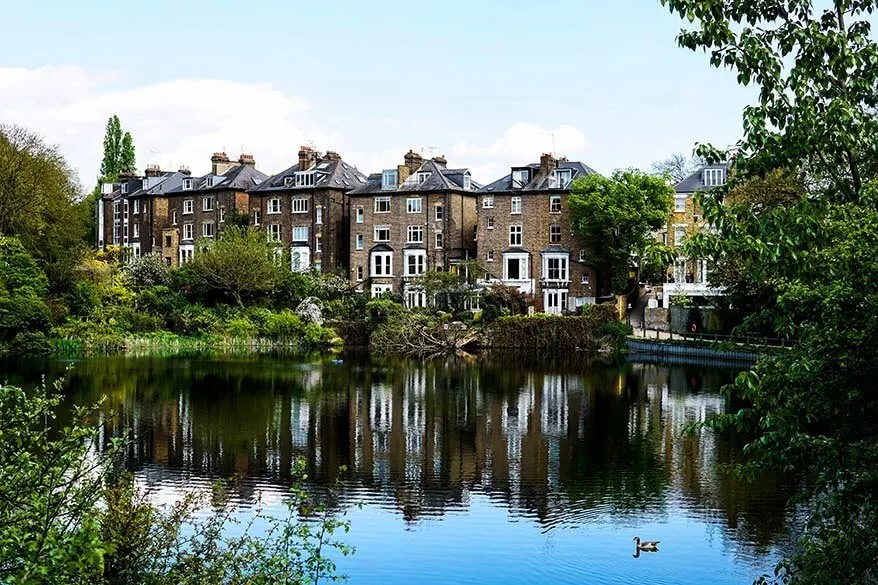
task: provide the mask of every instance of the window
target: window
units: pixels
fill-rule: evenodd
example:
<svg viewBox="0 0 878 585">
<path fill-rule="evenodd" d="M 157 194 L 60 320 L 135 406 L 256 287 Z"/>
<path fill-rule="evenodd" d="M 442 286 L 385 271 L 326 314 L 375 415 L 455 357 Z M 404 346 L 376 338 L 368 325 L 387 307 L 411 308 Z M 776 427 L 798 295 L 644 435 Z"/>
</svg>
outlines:
<svg viewBox="0 0 878 585">
<path fill-rule="evenodd" d="M 487 208 L 486 209 L 495 207 L 494 206 L 494 198 L 491 194 L 490 196 L 484 196 L 483 199 L 483 208 Z"/>
<path fill-rule="evenodd" d="M 281 225 L 276 223 L 268 225 L 268 241 L 281 242 Z"/>
<path fill-rule="evenodd" d="M 417 184 L 421 184 L 428 180 L 431 174 L 430 172 L 418 172 L 417 175 Z"/>
<path fill-rule="evenodd" d="M 139 224 L 135 223 L 133 223 L 132 228 L 132 237 L 135 238 L 139 238 Z"/>
<path fill-rule="evenodd" d="M 356 250 L 363 250 L 364 248 L 364 243 L 365 237 L 361 234 L 357 234 L 356 237 Z"/>
<path fill-rule="evenodd" d="M 426 272 L 426 252 L 422 251 L 405 251 L 405 257 L 406 261 L 405 266 L 405 276 L 417 276 Z"/>
<path fill-rule="evenodd" d="M 364 280 L 364 270 L 363 266 L 357 266 L 356 269 L 356 281 L 360 281 Z"/>
<path fill-rule="evenodd" d="M 374 231 L 374 242 L 390 242 L 390 226 L 375 226 Z"/>
<path fill-rule="evenodd" d="M 213 186 L 213 177 L 206 177 L 202 185 L 202 187 L 208 188 Z"/>
<path fill-rule="evenodd" d="M 225 207 L 223 206 L 219 208 L 219 220 L 221 223 L 224 222 L 225 218 Z"/>
<path fill-rule="evenodd" d="M 322 270 L 322 261 L 318 260 L 314 262 L 314 267 L 316 271 L 321 272 Z"/>
<path fill-rule="evenodd" d="M 715 168 L 713 169 L 705 169 L 703 172 L 703 181 L 705 186 L 721 186 L 725 184 L 725 171 L 721 168 Z"/>
<path fill-rule="evenodd" d="M 424 230 L 423 226 L 408 226 L 407 231 L 407 243 L 423 243 L 423 238 Z"/>
<path fill-rule="evenodd" d="M 277 198 L 273 198 L 268 201 L 268 207 L 267 214 L 277 214 L 281 213 L 281 199 Z"/>
<path fill-rule="evenodd" d="M 309 230 L 307 226 L 293 226 L 293 242 L 307 242 L 309 238 Z"/>
<path fill-rule="evenodd" d="M 254 210 L 253 213 L 253 221 L 256 226 L 260 225 L 261 219 L 261 214 L 260 210 Z"/>
<path fill-rule="evenodd" d="M 527 256 L 524 254 L 511 254 L 504 257 L 504 280 L 526 280 L 528 272 L 527 267 Z"/>
<path fill-rule="evenodd" d="M 292 213 L 307 213 L 309 210 L 309 199 L 305 198 L 294 198 L 292 201 Z"/>
<path fill-rule="evenodd" d="M 315 252 L 322 252 L 322 235 L 320 234 L 316 234 L 315 237 Z"/>
<path fill-rule="evenodd" d="M 443 233 L 439 232 L 438 232 L 436 233 L 435 234 L 435 248 L 440 249 L 443 247 Z"/>
<path fill-rule="evenodd" d="M 398 171 L 395 169 L 389 169 L 382 172 L 382 182 L 381 189 L 385 191 L 390 190 L 395 190 L 398 185 Z"/>
<path fill-rule="evenodd" d="M 494 254 L 493 250 L 489 250 L 487 251 L 486 260 L 488 262 L 493 262 L 494 260 Z"/>
<path fill-rule="evenodd" d="M 183 201 L 183 214 L 192 214 L 194 211 L 194 200 L 189 199 Z"/>
<path fill-rule="evenodd" d="M 406 305 L 410 308 L 424 308 L 427 306 L 426 301 L 426 293 L 422 288 L 418 287 L 419 288 L 410 288 L 406 290 Z"/>
<path fill-rule="evenodd" d="M 675 200 L 674 211 L 677 212 L 686 212 L 686 195 L 679 195 L 675 196 Z"/>
<path fill-rule="evenodd" d="M 568 188 L 572 180 L 572 169 L 555 169 L 551 174 L 549 188 L 565 189 Z"/>
<path fill-rule="evenodd" d="M 305 187 L 314 186 L 316 181 L 316 175 L 315 171 L 301 171 L 295 173 L 295 187 Z"/>
<path fill-rule="evenodd" d="M 407 204 L 407 213 L 422 213 L 422 198 L 408 198 L 406 202 Z"/>
<path fill-rule="evenodd" d="M 194 237 L 194 228 L 192 223 L 183 223 L 183 240 L 192 240 Z"/>
<path fill-rule="evenodd" d="M 530 171 L 527 169 L 517 169 L 512 171 L 512 188 L 522 188 L 526 186 L 530 180 Z"/>
<path fill-rule="evenodd" d="M 293 186 L 294 182 L 294 177 L 284 177 L 283 183 L 284 187 L 289 187 Z"/>
<path fill-rule="evenodd" d="M 139 214 L 140 212 L 140 200 L 135 199 L 133 202 L 133 209 L 132 213 L 135 214 Z"/>
<path fill-rule="evenodd" d="M 189 178 L 187 178 L 183 180 L 182 189 L 185 190 L 192 190 L 193 186 L 193 179 Z"/>
<path fill-rule="evenodd" d="M 561 226 L 558 224 L 553 224 L 549 226 L 549 242 L 553 244 L 557 244 L 561 242 Z"/>
<path fill-rule="evenodd" d="M 374 213 L 390 213 L 391 209 L 391 202 L 390 197 L 376 197 L 374 200 Z"/>
<path fill-rule="evenodd" d="M 586 250 L 582 249 L 579 252 L 579 262 L 585 262 L 586 258 Z"/>
<path fill-rule="evenodd" d="M 549 281 L 568 281 L 568 258 L 565 256 L 550 256 L 545 258 L 544 259 L 544 270 L 543 277 Z"/>
<path fill-rule="evenodd" d="M 509 227 L 509 245 L 512 246 L 518 247 L 522 246 L 522 225 L 513 225 Z"/>
<path fill-rule="evenodd" d="M 684 239 L 686 235 L 686 226 L 675 226 L 674 231 L 674 242 L 675 246 L 682 246 Z"/>
<path fill-rule="evenodd" d="M 439 221 L 443 220 L 444 216 L 444 208 L 442 204 L 439 204 L 435 206 L 435 221 Z"/>
<path fill-rule="evenodd" d="M 319 225 L 323 223 L 323 206 L 316 206 L 315 210 L 316 212 L 316 216 L 315 223 Z"/>
<path fill-rule="evenodd" d="M 214 238 L 214 222 L 202 222 L 202 236 L 208 238 Z"/>
<path fill-rule="evenodd" d="M 587 285 L 590 284 L 590 276 L 587 274 L 583 274 L 581 277 L 581 284 Z"/>
<path fill-rule="evenodd" d="M 375 277 L 380 276 L 392 276 L 392 252 L 373 252 L 372 257 L 372 267 L 371 276 Z"/>
<path fill-rule="evenodd" d="M 522 211 L 522 202 L 521 197 L 512 197 L 511 202 L 511 214 L 520 214 Z"/>
<path fill-rule="evenodd" d="M 557 195 L 552 195 L 554 196 L 550 196 L 550 206 L 549 213 L 561 213 L 561 196 Z"/>
<path fill-rule="evenodd" d="M 180 248 L 180 264 L 185 264 L 192 260 L 193 256 L 194 250 L 189 248 Z"/>
<path fill-rule="evenodd" d="M 172 245 L 172 236 L 167 234 L 164 238 L 164 246 L 167 247 L 171 247 Z"/>
<path fill-rule="evenodd" d="M 128 187 L 128 183 L 127 182 L 121 184 L 121 193 L 123 194 L 127 194 L 129 189 Z"/>
<path fill-rule="evenodd" d="M 379 297 L 383 294 L 392 291 L 392 285 L 373 284 L 371 288 L 372 297 L 375 298 Z"/>
<path fill-rule="evenodd" d="M 306 246 L 292 246 L 290 250 L 291 266 L 291 270 L 295 272 L 302 272 L 308 270 L 310 263 L 310 249 Z"/>
<path fill-rule="evenodd" d="M 202 211 L 214 211 L 214 196 L 207 196 L 203 198 Z"/>
<path fill-rule="evenodd" d="M 469 173 L 465 173 L 463 177 L 463 189 L 466 190 L 471 190 L 472 188 L 472 183 L 471 176 Z"/>
<path fill-rule="evenodd" d="M 487 229 L 492 230 L 494 229 L 494 217 L 489 217 L 487 220 Z"/>
<path fill-rule="evenodd" d="M 356 223 L 360 224 L 364 223 L 364 211 L 363 207 L 358 207 L 357 206 L 355 216 L 356 214 Z"/>
<path fill-rule="evenodd" d="M 174 210 L 172 212 L 172 225 L 177 225 L 178 223 L 178 219 L 177 212 L 178 211 Z"/>
</svg>

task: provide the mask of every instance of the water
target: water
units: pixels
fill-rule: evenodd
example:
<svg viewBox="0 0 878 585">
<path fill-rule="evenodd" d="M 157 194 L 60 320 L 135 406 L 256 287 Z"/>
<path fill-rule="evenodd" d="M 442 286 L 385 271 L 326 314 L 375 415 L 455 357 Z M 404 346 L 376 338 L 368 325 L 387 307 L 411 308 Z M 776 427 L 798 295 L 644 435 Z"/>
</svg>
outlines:
<svg viewBox="0 0 878 585">
<path fill-rule="evenodd" d="M 720 464 L 735 462 L 742 445 L 730 437 L 681 435 L 684 426 L 727 408 L 719 387 L 733 377 L 735 370 L 649 364 L 610 365 L 580 360 L 549 362 L 517 354 L 430 363 L 378 362 L 351 355 L 338 365 L 329 358 L 231 357 L 119 357 L 87 359 L 73 364 L 65 389 L 70 403 L 86 404 L 107 395 L 103 408 L 110 433 L 126 429 L 135 438 L 126 457 L 139 482 L 154 490 L 156 501 L 172 501 L 185 489 L 206 487 L 214 477 L 240 476 L 233 498 L 245 517 L 261 499 L 270 509 L 281 510 L 294 457 L 305 457 L 315 490 L 332 483 L 346 465 L 339 492 L 342 503 L 364 505 L 348 510 L 353 527 L 347 540 L 358 552 L 339 564 L 351 584 L 540 583 L 745 584 L 771 568 L 789 540 L 790 515 L 783 481 L 771 476 L 746 485 L 717 471 Z M 67 363 L 0 363 L 0 379 L 29 385 L 44 373 L 57 377 Z M 633 535 L 662 541 L 661 552 L 634 557 Z"/>
</svg>

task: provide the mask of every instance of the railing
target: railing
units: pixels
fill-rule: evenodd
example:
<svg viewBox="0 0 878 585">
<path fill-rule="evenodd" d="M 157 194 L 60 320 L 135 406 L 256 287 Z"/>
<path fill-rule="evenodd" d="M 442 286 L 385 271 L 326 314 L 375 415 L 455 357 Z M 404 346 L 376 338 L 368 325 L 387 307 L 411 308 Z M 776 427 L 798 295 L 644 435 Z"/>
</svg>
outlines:
<svg viewBox="0 0 878 585">
<path fill-rule="evenodd" d="M 712 287 L 706 282 L 691 283 L 675 282 L 663 283 L 663 292 L 666 297 L 683 294 L 689 296 L 715 296 L 724 294 L 724 289 L 719 287 Z"/>
<path fill-rule="evenodd" d="M 642 333 L 642 338 L 647 340 L 654 339 L 672 341 L 692 341 L 712 343 L 726 343 L 755 346 L 774 347 L 791 347 L 797 343 L 794 339 L 763 336 L 734 335 L 717 333 L 677 333 L 672 331 L 664 332 L 657 330 L 651 330 L 639 329 Z"/>
</svg>

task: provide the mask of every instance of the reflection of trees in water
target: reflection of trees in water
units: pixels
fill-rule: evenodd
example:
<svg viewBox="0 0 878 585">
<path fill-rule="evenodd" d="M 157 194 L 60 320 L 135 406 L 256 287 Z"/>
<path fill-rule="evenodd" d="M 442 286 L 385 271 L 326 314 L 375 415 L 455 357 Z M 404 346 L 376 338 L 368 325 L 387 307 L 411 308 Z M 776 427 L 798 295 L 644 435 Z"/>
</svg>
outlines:
<svg viewBox="0 0 878 585">
<path fill-rule="evenodd" d="M 717 472 L 717 464 L 734 462 L 741 445 L 732 438 L 711 435 L 680 436 L 685 425 L 724 408 L 724 398 L 717 391 L 731 373 L 697 368 L 606 364 L 583 359 L 547 361 L 540 367 L 534 358 L 518 354 L 463 361 L 452 360 L 425 364 L 352 360 L 340 365 L 317 361 L 310 363 L 264 358 L 186 359 L 111 358 L 80 363 L 70 376 L 71 400 L 81 404 L 107 394 L 106 409 L 118 413 L 109 428 L 115 435 L 127 430 L 134 439 L 126 463 L 135 470 L 148 463 L 186 471 L 195 476 L 237 476 L 269 478 L 280 484 L 289 479 L 294 456 L 305 456 L 313 480 L 326 487 L 346 465 L 345 488 L 353 499 L 365 498 L 398 509 L 407 522 L 465 506 L 470 493 L 479 492 L 506 503 L 512 514 L 535 518 L 548 527 L 609 516 L 638 518 L 665 514 L 674 490 L 688 514 L 719 519 L 745 541 L 768 544 L 785 526 L 783 489 L 774 477 L 749 486 Z M 240 498 L 253 501 L 256 482 L 239 483 Z"/>
</svg>

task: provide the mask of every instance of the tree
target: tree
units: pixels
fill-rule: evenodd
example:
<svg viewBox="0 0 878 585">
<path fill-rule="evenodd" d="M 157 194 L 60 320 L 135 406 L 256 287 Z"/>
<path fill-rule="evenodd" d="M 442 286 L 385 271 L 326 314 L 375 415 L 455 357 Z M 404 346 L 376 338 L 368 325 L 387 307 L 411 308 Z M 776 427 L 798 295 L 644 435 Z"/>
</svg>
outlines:
<svg viewBox="0 0 878 585">
<path fill-rule="evenodd" d="M 704 144 L 698 151 L 713 160 L 730 158 L 734 161 L 729 185 L 703 197 L 704 219 L 717 229 L 694 236 L 683 251 L 740 267 L 750 282 L 767 283 L 773 294 L 753 307 L 750 319 L 768 325 L 776 334 L 794 336 L 798 342 L 790 351 L 761 360 L 752 371 L 741 374 L 730 390 L 750 406 L 710 420 L 708 425 L 719 430 L 733 429 L 749 437 L 740 473 L 766 467 L 798 472 L 802 477 L 800 499 L 808 503 L 809 519 L 796 554 L 780 563 L 772 579 L 785 583 L 875 583 L 878 567 L 874 534 L 878 524 L 878 400 L 874 381 L 878 371 L 878 296 L 873 285 L 878 275 L 878 94 L 878 47 L 870 36 L 875 0 L 832 0 L 821 10 L 802 0 L 729 0 L 721 3 L 695 0 L 661 0 L 673 11 L 696 26 L 679 34 L 679 44 L 687 49 L 708 51 L 712 66 L 733 69 L 740 83 L 758 85 L 759 101 L 744 110 L 744 134 L 731 153 Z M 765 179 L 770 189 L 741 194 L 735 190 Z"/>
<path fill-rule="evenodd" d="M 120 164 L 119 168 L 121 172 L 130 173 L 136 173 L 136 159 L 133 141 L 130 133 L 126 131 L 122 139 L 120 157 Z"/>
<path fill-rule="evenodd" d="M 666 176 L 670 178 L 674 184 L 681 182 L 704 165 L 704 159 L 698 156 L 692 157 L 687 157 L 681 153 L 675 153 L 668 158 L 663 160 L 654 162 L 651 166 L 652 173 L 659 176 Z"/>
<path fill-rule="evenodd" d="M 122 142 L 123 138 L 120 120 L 115 114 L 107 120 L 107 122 L 103 144 L 104 152 L 100 171 L 102 178 L 108 181 L 113 181 L 117 180 L 121 170 L 122 156 Z"/>
<path fill-rule="evenodd" d="M 609 178 L 594 174 L 578 180 L 573 184 L 568 202 L 571 212 L 574 230 L 593 255 L 593 264 L 602 279 L 610 279 L 612 291 L 616 294 L 625 294 L 628 283 L 628 274 L 632 255 L 639 256 L 651 240 L 653 232 L 666 226 L 670 212 L 674 193 L 662 177 L 651 176 L 641 171 L 630 169 L 624 171 L 618 170 Z"/>
<path fill-rule="evenodd" d="M 206 287 L 221 293 L 230 295 L 239 306 L 244 307 L 243 299 L 271 291 L 280 278 L 281 263 L 278 258 L 276 244 L 268 241 L 264 232 L 227 225 L 216 240 L 200 239 L 196 246 L 197 251 L 192 262 L 188 266 L 197 279 Z"/>
<path fill-rule="evenodd" d="M 17 239 L 0 236 L 0 341 L 9 341 L 19 334 L 29 332 L 43 331 L 47 329 L 50 321 L 50 311 L 44 300 L 47 293 L 48 283 L 46 276 L 39 268 L 34 260 Z"/>
</svg>

